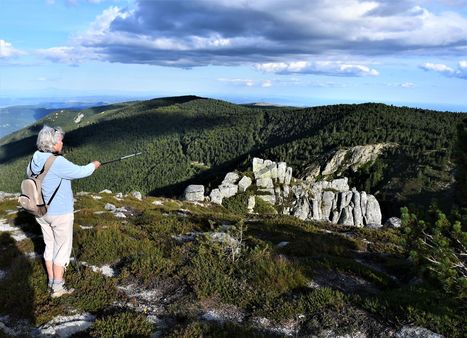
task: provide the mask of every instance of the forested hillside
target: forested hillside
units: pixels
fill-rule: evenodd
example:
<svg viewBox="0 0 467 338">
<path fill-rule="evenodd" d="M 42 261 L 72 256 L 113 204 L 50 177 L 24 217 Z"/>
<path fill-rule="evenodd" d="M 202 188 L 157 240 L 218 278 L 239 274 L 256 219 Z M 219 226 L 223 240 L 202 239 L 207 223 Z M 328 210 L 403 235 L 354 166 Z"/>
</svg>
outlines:
<svg viewBox="0 0 467 338">
<path fill-rule="evenodd" d="M 36 124 L 0 140 L 0 191 L 17 192 L 28 161 L 35 148 L 36 135 L 43 123 L 63 126 L 67 132 L 65 139 L 65 156 L 72 161 L 83 164 L 95 159 L 103 161 L 141 150 L 143 155 L 134 159 L 106 166 L 91 177 L 75 182 L 75 190 L 98 191 L 105 189 L 124 192 L 135 190 L 150 194 L 178 195 L 189 182 L 213 183 L 228 169 L 243 167 L 254 156 L 287 162 L 299 176 L 307 166 L 326 154 L 339 148 L 383 142 L 396 143 L 396 147 L 391 148 L 372 164 L 365 167 L 358 173 L 350 175 L 351 183 L 361 190 L 369 190 L 384 204 L 388 200 L 397 208 L 401 205 L 420 205 L 430 203 L 434 196 L 441 202 L 452 203 L 453 163 L 451 159 L 456 139 L 456 129 L 463 115 L 379 104 L 337 105 L 307 108 L 241 106 L 221 101 L 189 96 L 126 103 L 77 111 L 73 110 L 50 114 Z"/>
</svg>

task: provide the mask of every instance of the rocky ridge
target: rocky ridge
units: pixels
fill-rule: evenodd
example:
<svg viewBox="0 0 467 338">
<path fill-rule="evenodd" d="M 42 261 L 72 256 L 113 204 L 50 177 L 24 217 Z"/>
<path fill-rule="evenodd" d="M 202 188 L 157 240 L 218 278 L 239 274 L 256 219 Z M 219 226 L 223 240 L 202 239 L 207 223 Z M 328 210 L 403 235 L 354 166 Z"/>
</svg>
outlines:
<svg viewBox="0 0 467 338">
<path fill-rule="evenodd" d="M 293 169 L 284 162 L 275 162 L 266 159 L 254 158 L 252 162 L 252 177 L 234 172 L 227 173 L 221 184 L 210 192 L 209 197 L 205 195 L 205 188 L 201 185 L 191 185 L 186 188 L 184 198 L 188 200 L 201 202 L 206 200 L 217 204 L 222 205 L 223 199 L 232 197 L 239 193 L 248 193 L 248 211 L 253 212 L 257 197 L 273 206 L 283 214 L 292 215 L 302 220 L 311 220 L 322 221 L 349 226 L 357 226 L 382 227 L 382 213 L 377 199 L 372 195 L 349 187 L 348 178 L 344 177 L 329 181 L 323 180 L 314 182 L 307 180 L 302 180 L 292 177 Z"/>
<path fill-rule="evenodd" d="M 304 180 L 312 182 L 316 181 L 318 177 L 327 177 L 340 176 L 349 169 L 353 172 L 355 172 L 363 166 L 376 160 L 383 152 L 389 148 L 398 146 L 397 144 L 391 143 L 379 143 L 377 144 L 372 144 L 355 146 L 350 148 L 345 148 L 339 149 L 325 156 L 323 161 L 318 161 L 309 166 L 305 170 L 305 174 L 301 176 Z"/>
</svg>

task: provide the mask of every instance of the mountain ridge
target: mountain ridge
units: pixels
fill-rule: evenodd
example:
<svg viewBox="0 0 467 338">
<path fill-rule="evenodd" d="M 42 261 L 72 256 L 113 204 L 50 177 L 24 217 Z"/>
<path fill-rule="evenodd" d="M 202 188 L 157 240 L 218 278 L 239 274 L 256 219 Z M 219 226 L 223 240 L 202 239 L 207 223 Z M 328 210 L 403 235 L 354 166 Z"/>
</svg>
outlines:
<svg viewBox="0 0 467 338">
<path fill-rule="evenodd" d="M 20 178 L 22 170 L 34 148 L 34 138 L 42 124 L 61 125 L 67 133 L 65 138 L 66 156 L 81 164 L 96 158 L 106 160 L 137 151 L 146 152 L 141 159 L 106 168 L 107 176 L 99 173 L 92 178 L 76 183 L 80 190 L 101 190 L 105 187 L 125 191 L 136 190 L 152 194 L 159 193 L 180 195 L 187 183 L 202 177 L 202 183 L 218 180 L 220 173 L 246 163 L 252 155 L 290 163 L 298 174 L 304 173 L 307 167 L 326 153 L 343 148 L 381 142 L 392 142 L 400 144 L 397 150 L 390 150 L 361 171 L 355 182 L 374 192 L 388 195 L 383 200 L 395 199 L 402 203 L 412 202 L 408 196 L 421 193 L 429 204 L 429 193 L 437 194 L 442 186 L 448 187 L 452 179 L 451 151 L 455 137 L 455 126 L 460 120 L 461 114 L 439 112 L 373 103 L 323 106 L 310 108 L 282 107 L 253 108 L 224 101 L 187 95 L 115 104 L 49 114 L 43 119 L 11 136 L 0 140 L 0 165 L 5 175 L 0 174 L 0 190 L 13 190 Z M 206 163 L 205 169 L 192 163 Z M 78 124 L 74 122 L 79 115 L 83 115 Z"/>
</svg>

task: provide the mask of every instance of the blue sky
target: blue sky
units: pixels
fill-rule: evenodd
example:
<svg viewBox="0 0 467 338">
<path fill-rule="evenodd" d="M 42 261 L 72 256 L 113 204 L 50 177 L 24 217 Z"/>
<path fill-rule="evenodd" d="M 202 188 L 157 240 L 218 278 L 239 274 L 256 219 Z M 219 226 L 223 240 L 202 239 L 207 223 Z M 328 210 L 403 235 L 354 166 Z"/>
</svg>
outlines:
<svg viewBox="0 0 467 338">
<path fill-rule="evenodd" d="M 192 94 L 241 102 L 264 101 L 275 103 L 305 106 L 334 103 L 377 102 L 467 112 L 467 0 L 457 0 L 179 0 L 0 0 L 0 97 L 68 97 L 106 95 L 153 97 Z"/>
</svg>

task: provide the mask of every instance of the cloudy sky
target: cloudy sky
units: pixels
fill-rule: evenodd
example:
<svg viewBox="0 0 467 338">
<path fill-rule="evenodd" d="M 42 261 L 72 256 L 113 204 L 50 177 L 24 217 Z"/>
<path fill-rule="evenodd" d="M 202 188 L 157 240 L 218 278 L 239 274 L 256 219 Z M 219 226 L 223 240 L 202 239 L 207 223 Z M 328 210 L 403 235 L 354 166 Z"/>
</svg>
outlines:
<svg viewBox="0 0 467 338">
<path fill-rule="evenodd" d="M 372 102 L 467 111 L 467 0 L 176 0 L 0 0 L 0 96 L 47 96 L 128 95 L 154 97 L 169 95 L 193 94 L 242 102 L 260 101 L 307 106 L 332 103 Z"/>
</svg>

